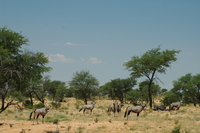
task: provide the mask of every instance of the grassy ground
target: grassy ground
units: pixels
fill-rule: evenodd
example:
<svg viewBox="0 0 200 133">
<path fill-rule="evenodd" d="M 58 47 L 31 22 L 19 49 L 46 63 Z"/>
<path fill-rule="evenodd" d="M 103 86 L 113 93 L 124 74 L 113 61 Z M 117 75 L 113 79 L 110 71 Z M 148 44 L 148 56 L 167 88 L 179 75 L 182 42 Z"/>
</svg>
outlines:
<svg viewBox="0 0 200 133">
<path fill-rule="evenodd" d="M 4 112 L 0 114 L 0 123 L 3 125 L 0 125 L 0 133 L 48 133 L 54 132 L 65 133 L 76 133 L 74 132 L 81 133 L 110 133 L 132 132 L 137 133 L 174 133 L 198 133 L 200 130 L 200 118 L 199 114 L 200 112 L 199 107 L 189 106 L 182 106 L 178 112 L 158 111 L 160 112 L 149 110 L 147 106 L 147 110 L 141 112 L 139 120 L 136 119 L 136 114 L 132 113 L 130 114 L 128 122 L 124 117 L 125 108 L 132 105 L 125 104 L 125 107 L 122 108 L 122 112 L 115 117 L 112 113 L 107 113 L 107 107 L 113 102 L 108 100 L 97 100 L 92 116 L 90 116 L 89 111 L 86 111 L 86 116 L 84 116 L 82 112 L 78 112 L 79 108 L 83 105 L 83 101 L 78 101 L 74 99 L 67 99 L 61 106 L 59 109 L 51 109 L 45 117 L 45 122 L 43 125 L 41 122 L 41 116 L 39 119 L 39 124 L 33 125 L 33 121 L 28 120 L 29 115 L 32 110 L 28 109 L 21 110 L 15 110 L 14 106 L 11 107 Z"/>
</svg>

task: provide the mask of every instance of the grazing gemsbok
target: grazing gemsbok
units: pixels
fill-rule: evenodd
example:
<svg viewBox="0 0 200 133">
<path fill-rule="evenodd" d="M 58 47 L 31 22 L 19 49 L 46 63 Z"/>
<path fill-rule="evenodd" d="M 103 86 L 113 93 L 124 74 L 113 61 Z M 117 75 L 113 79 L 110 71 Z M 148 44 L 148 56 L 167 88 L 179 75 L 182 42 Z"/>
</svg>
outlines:
<svg viewBox="0 0 200 133">
<path fill-rule="evenodd" d="M 140 105 L 132 107 L 128 106 L 126 109 L 124 117 L 124 119 L 127 115 L 127 121 L 128 119 L 128 114 L 129 116 L 131 112 L 137 113 L 137 120 L 138 118 L 140 113 L 146 106 L 146 104 L 141 104 L 143 105 Z"/>
<path fill-rule="evenodd" d="M 44 118 L 46 114 L 47 114 L 50 109 L 49 107 L 43 107 L 45 108 L 36 109 L 32 112 L 30 114 L 30 120 L 33 112 L 34 114 L 33 118 L 36 119 L 37 119 L 37 125 L 38 123 L 38 119 L 39 115 L 42 115 L 42 123 L 44 123 Z M 33 119 L 33 123 L 34 125 L 34 121 Z"/>
<path fill-rule="evenodd" d="M 174 102 L 169 105 L 169 111 L 173 110 L 174 106 L 175 107 L 177 111 L 178 111 L 181 105 L 182 105 L 182 101 L 178 102 Z"/>
<path fill-rule="evenodd" d="M 118 105 L 118 103 L 117 102 L 113 102 L 108 108 L 108 112 L 112 112 L 110 111 L 114 112 L 114 117 L 115 115 L 116 110 L 119 114 L 121 111 L 121 109 L 124 105 L 124 103 L 122 103 Z"/>
<path fill-rule="evenodd" d="M 155 111 L 159 111 L 160 110 L 165 111 L 167 106 L 166 105 L 162 105 L 160 106 L 155 106 L 153 110 Z"/>
<path fill-rule="evenodd" d="M 95 106 L 96 102 L 92 102 L 92 104 L 90 105 L 83 105 L 82 108 L 78 111 L 80 112 L 83 108 L 83 113 L 85 116 L 85 112 L 86 108 L 88 110 L 90 110 L 90 115 L 91 115 L 93 108 L 94 110 L 94 104 Z"/>
</svg>

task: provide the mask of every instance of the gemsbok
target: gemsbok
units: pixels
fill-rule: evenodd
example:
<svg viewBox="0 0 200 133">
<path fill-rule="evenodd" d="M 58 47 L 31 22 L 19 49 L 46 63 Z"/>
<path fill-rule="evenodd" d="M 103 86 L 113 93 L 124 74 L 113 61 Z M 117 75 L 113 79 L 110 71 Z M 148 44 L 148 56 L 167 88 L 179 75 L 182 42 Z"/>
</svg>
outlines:
<svg viewBox="0 0 200 133">
<path fill-rule="evenodd" d="M 177 112 L 182 104 L 182 101 L 178 102 L 174 102 L 169 105 L 169 111 L 173 110 L 175 107 Z"/>
<path fill-rule="evenodd" d="M 30 114 L 30 120 L 33 112 L 34 114 L 33 118 L 36 119 L 38 125 L 38 118 L 40 114 L 42 117 L 42 123 L 44 123 L 44 118 L 46 114 L 47 114 L 50 109 L 50 107 L 43 107 L 45 108 L 36 109 L 32 112 Z M 33 123 L 34 125 L 34 121 L 33 119 Z"/>
<path fill-rule="evenodd" d="M 146 106 L 146 104 L 141 104 L 143 105 L 140 105 L 132 107 L 128 106 L 126 109 L 124 117 L 124 119 L 127 115 L 127 121 L 128 119 L 128 114 L 129 116 L 131 112 L 137 113 L 137 120 L 138 118 L 140 113 Z"/>
<path fill-rule="evenodd" d="M 90 110 L 90 115 L 91 115 L 93 108 L 94 110 L 94 104 L 95 106 L 96 102 L 92 102 L 92 104 L 90 105 L 83 105 L 81 109 L 80 108 L 79 113 L 82 109 L 83 111 L 84 117 L 85 115 L 85 110 Z"/>
<path fill-rule="evenodd" d="M 112 112 L 111 111 L 114 113 L 114 117 L 115 115 L 116 110 L 119 114 L 121 111 L 121 109 L 124 105 L 124 103 L 118 104 L 117 102 L 113 102 L 108 108 L 108 112 Z"/>
</svg>

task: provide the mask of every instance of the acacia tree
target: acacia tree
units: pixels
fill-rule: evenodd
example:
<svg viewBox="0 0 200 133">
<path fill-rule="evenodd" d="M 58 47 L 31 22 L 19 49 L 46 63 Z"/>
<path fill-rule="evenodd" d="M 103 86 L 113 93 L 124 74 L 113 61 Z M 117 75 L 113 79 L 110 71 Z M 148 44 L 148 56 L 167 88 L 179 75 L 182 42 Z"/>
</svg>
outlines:
<svg viewBox="0 0 200 133">
<path fill-rule="evenodd" d="M 97 95 L 99 82 L 95 77 L 91 75 L 89 71 L 85 71 L 83 70 L 79 72 L 76 72 L 73 76 L 72 80 L 69 83 L 70 88 L 74 91 L 75 97 L 78 99 L 82 99 L 86 105 L 87 103 L 87 102 L 92 96 L 96 96 Z"/>
<path fill-rule="evenodd" d="M 195 107 L 197 103 L 198 104 L 200 105 L 200 74 L 197 74 L 193 76 L 191 75 L 193 74 L 189 73 L 175 81 L 173 81 L 173 86 L 174 86 L 172 90 L 175 94 L 179 96 L 179 100 L 184 100 L 184 103 L 193 103 Z"/>
<path fill-rule="evenodd" d="M 1 104 L 0 113 L 4 111 L 12 104 L 14 99 L 12 99 L 5 104 L 6 98 L 16 92 L 16 91 L 20 92 L 24 92 L 26 91 L 22 88 L 27 88 L 24 86 L 27 86 L 30 78 L 34 77 L 34 75 L 40 75 L 40 77 L 43 72 L 46 72 L 50 69 L 44 66 L 46 65 L 44 64 L 48 63 L 48 58 L 47 58 L 43 56 L 37 56 L 40 58 L 38 62 L 35 62 L 31 59 L 36 58 L 35 55 L 31 55 L 27 53 L 22 51 L 21 47 L 23 46 L 21 45 L 27 45 L 28 41 L 28 39 L 20 34 L 8 29 L 5 26 L 4 28 L 0 28 L 0 94 Z M 45 54 L 37 53 L 36 54 L 43 55 Z M 41 61 L 39 61 L 43 59 L 45 60 Z M 40 70 L 38 71 L 33 71 L 35 70 Z M 23 83 L 26 82 L 27 84 Z"/>
<path fill-rule="evenodd" d="M 131 91 L 134 86 L 135 84 L 136 86 L 136 80 L 132 78 L 123 79 L 117 78 L 118 79 L 110 80 L 112 81 L 105 84 L 105 85 L 101 87 L 101 91 L 105 93 L 106 92 L 110 98 L 111 97 L 114 101 L 115 97 L 116 99 L 117 97 L 122 104 L 125 100 L 125 99 L 127 92 Z"/>
<path fill-rule="evenodd" d="M 67 87 L 65 82 L 54 80 L 55 81 L 51 81 L 49 85 L 48 92 L 53 101 L 63 101 L 65 95 L 66 97 L 67 93 Z"/>
<path fill-rule="evenodd" d="M 180 51 L 173 50 L 169 50 L 161 51 L 160 47 L 157 48 L 151 49 L 141 56 L 133 56 L 131 60 L 127 62 L 124 63 L 124 65 L 130 72 L 131 70 L 131 75 L 136 78 L 145 77 L 147 78 L 148 84 L 148 91 L 149 103 L 151 109 L 152 107 L 152 89 L 151 87 L 154 80 L 159 79 L 156 77 L 157 73 L 166 73 L 167 68 L 170 67 L 171 63 L 177 60 L 176 56 Z"/>
</svg>

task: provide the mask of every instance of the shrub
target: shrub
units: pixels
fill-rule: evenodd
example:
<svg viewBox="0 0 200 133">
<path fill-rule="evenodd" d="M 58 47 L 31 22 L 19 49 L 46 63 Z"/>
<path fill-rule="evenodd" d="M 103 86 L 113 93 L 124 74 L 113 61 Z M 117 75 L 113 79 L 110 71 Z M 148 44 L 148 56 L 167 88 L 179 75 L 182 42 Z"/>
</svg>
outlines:
<svg viewBox="0 0 200 133">
<path fill-rule="evenodd" d="M 35 108 L 43 108 L 44 106 L 44 104 L 42 103 L 38 103 L 40 104 L 36 104 L 32 107 Z"/>
<path fill-rule="evenodd" d="M 31 104 L 31 101 L 29 100 L 25 100 L 24 105 L 24 106 L 29 108 L 29 107 L 33 106 Z"/>
<path fill-rule="evenodd" d="M 177 126 L 175 126 L 171 133 L 180 133 L 181 126 L 179 125 Z"/>
<path fill-rule="evenodd" d="M 177 119 L 173 121 L 175 122 L 174 123 L 177 125 L 179 122 L 179 120 Z"/>
<path fill-rule="evenodd" d="M 79 133 L 82 133 L 85 128 L 86 127 L 78 127 L 77 129 Z"/>
<path fill-rule="evenodd" d="M 61 103 L 52 102 L 51 104 L 53 108 L 58 109 L 60 106 L 61 108 Z"/>
<path fill-rule="evenodd" d="M 93 120 L 97 123 L 99 120 L 100 119 L 96 118 Z"/>
</svg>

